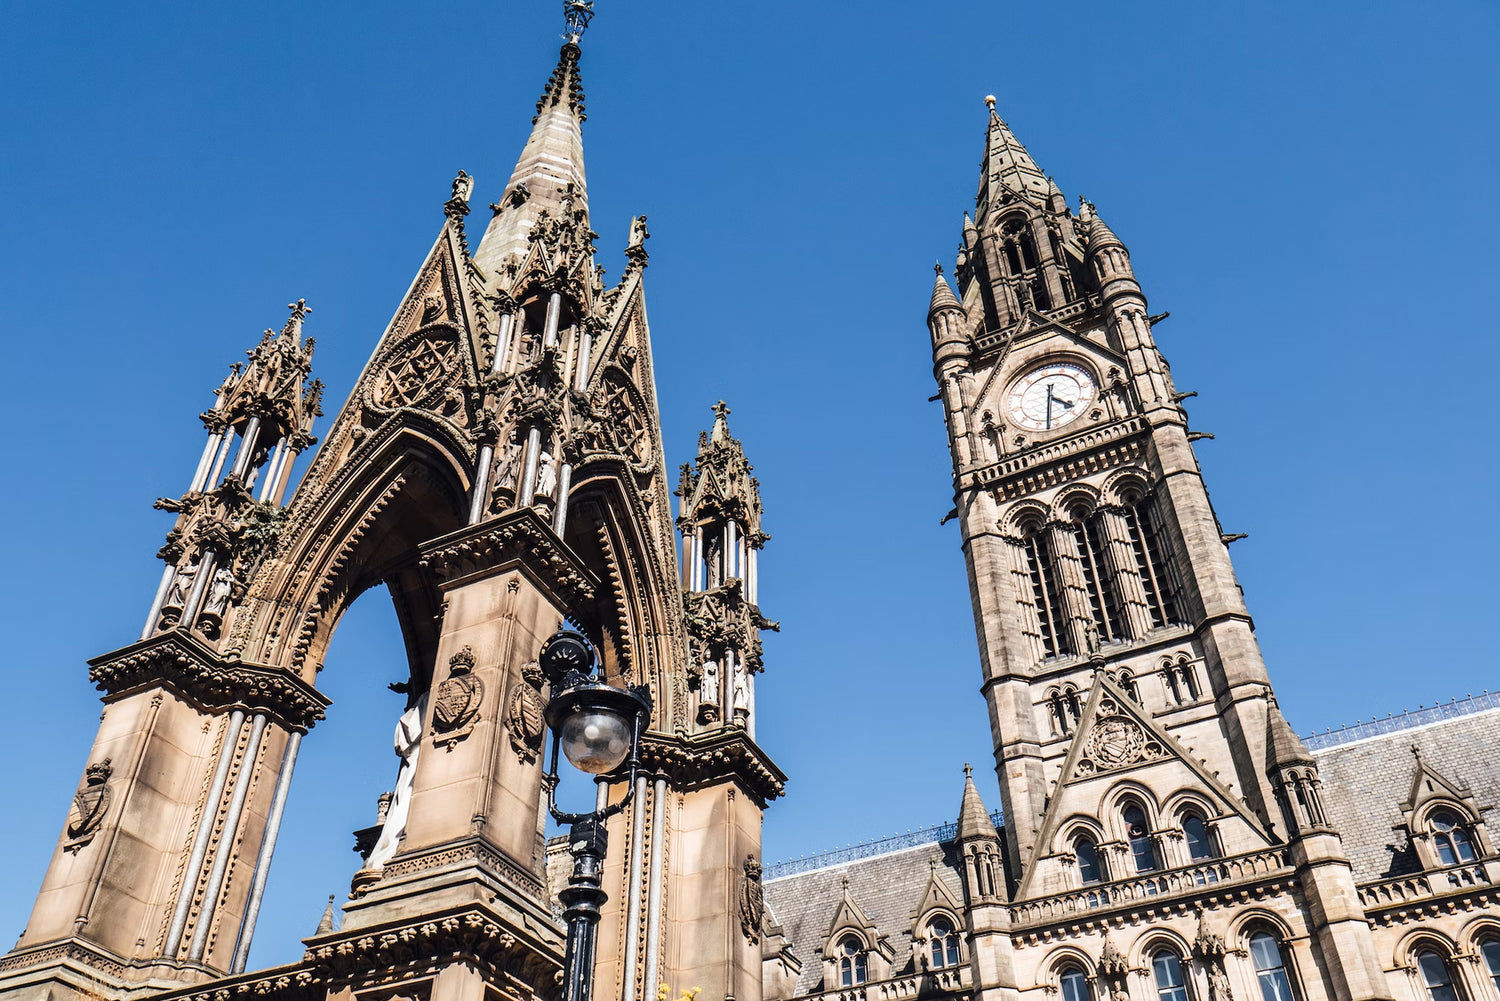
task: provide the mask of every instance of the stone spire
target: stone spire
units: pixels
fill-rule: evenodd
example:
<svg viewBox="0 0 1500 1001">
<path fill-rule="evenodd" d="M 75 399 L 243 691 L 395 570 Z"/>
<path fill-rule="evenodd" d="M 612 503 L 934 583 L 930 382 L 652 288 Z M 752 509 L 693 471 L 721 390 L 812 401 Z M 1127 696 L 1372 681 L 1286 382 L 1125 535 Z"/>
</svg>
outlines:
<svg viewBox="0 0 1500 1001">
<path fill-rule="evenodd" d="M 936 273 L 934 288 L 929 307 L 929 317 L 942 311 L 950 309 L 962 310 L 962 306 L 957 299 L 942 272 L 941 265 L 937 265 L 935 269 Z"/>
<path fill-rule="evenodd" d="M 1272 768 L 1293 765 L 1315 764 L 1315 760 L 1301 739 L 1292 728 L 1281 712 L 1274 695 L 1268 695 L 1267 727 L 1267 745 L 1271 759 L 1270 764 Z"/>
<path fill-rule="evenodd" d="M 998 840 L 998 833 L 972 779 L 972 767 L 966 763 L 964 769 L 966 777 L 957 828 L 956 839 L 960 842 L 975 838 L 985 838 Z"/>
<path fill-rule="evenodd" d="M 985 100 L 991 110 L 980 187 L 980 213 L 984 214 L 986 201 L 991 206 L 997 206 L 1011 200 L 1013 196 L 1020 196 L 1032 204 L 1040 206 L 1047 201 L 1053 186 L 995 109 L 995 97 L 987 96 Z M 1007 189 L 1014 194 L 1008 197 L 1002 189 Z"/>
<path fill-rule="evenodd" d="M 475 253 L 474 260 L 491 278 L 507 259 L 520 260 L 527 252 L 530 233 L 544 210 L 555 217 L 569 210 L 588 209 L 581 130 L 586 115 L 579 68 L 581 49 L 572 36 L 561 50 L 558 62 L 538 102 L 530 136 L 524 146 L 500 200 L 491 207 L 495 213 Z"/>
</svg>

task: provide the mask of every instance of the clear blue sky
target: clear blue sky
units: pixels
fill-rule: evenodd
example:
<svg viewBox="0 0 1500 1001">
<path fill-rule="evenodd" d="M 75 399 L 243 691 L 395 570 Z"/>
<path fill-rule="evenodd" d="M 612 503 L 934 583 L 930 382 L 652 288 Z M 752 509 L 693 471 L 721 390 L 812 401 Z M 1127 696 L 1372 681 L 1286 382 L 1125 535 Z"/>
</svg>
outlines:
<svg viewBox="0 0 1500 1001">
<path fill-rule="evenodd" d="M 968 759 L 998 806 L 957 526 L 938 527 L 952 491 L 924 321 L 935 257 L 949 264 L 976 187 L 987 92 L 1072 203 L 1084 192 L 1129 246 L 1153 308 L 1174 314 L 1156 329 L 1197 428 L 1218 435 L 1198 449 L 1226 531 L 1251 533 L 1232 550 L 1285 711 L 1303 732 L 1495 686 L 1495 365 L 1497 10 L 1493 3 L 1389 3 L 673 4 L 602 1 L 584 53 L 591 208 L 610 277 L 619 275 L 629 216 L 647 212 L 653 234 L 647 284 L 669 466 L 684 462 L 721 396 L 764 484 L 767 530 L 761 598 L 784 632 L 767 640 L 758 732 L 792 782 L 766 819 L 768 861 L 952 818 Z M 559 3 L 4 4 L 0 17 L 0 323 L 4 349 L 5 489 L 0 490 L 8 766 L 1 775 L 0 937 L 19 934 L 79 777 L 100 710 L 83 661 L 135 638 L 161 568 L 153 556 L 171 522 L 150 501 L 182 492 L 203 442 L 197 419 L 226 368 L 300 296 L 311 303 L 317 372 L 341 400 L 432 241 L 456 169 L 475 174 L 477 205 L 499 196 L 559 46 Z M 295 959 L 330 893 L 347 891 L 353 829 L 367 825 L 397 763 L 388 746 L 404 659 L 387 598 L 373 591 L 345 619 L 322 679 L 335 704 L 305 745 L 252 964 Z"/>
</svg>

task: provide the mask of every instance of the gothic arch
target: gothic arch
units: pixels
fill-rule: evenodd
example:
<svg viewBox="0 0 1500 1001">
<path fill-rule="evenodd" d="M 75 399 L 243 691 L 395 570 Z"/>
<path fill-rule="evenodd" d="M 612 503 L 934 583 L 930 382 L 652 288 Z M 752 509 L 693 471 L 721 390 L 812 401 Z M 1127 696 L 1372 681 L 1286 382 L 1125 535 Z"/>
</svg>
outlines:
<svg viewBox="0 0 1500 1001">
<path fill-rule="evenodd" d="M 1162 815 L 1176 822 L 1185 810 L 1195 809 L 1202 814 L 1205 821 L 1211 821 L 1222 815 L 1223 811 L 1214 801 L 1203 793 L 1199 787 L 1186 786 L 1171 793 L 1163 799 Z"/>
<path fill-rule="evenodd" d="M 1044 956 L 1038 967 L 1043 973 L 1043 983 L 1038 985 L 1049 989 L 1049 993 L 1060 990 L 1060 975 L 1067 968 L 1071 966 L 1079 967 L 1091 981 L 1096 975 L 1096 961 L 1080 947 L 1069 945 L 1059 945 Z"/>
<path fill-rule="evenodd" d="M 1115 840 L 1125 840 L 1127 835 L 1121 815 L 1129 804 L 1139 805 L 1146 817 L 1148 823 L 1154 830 L 1160 826 L 1160 810 L 1156 798 L 1146 786 L 1132 780 L 1122 780 L 1110 788 L 1102 797 L 1100 813 L 1104 824 Z"/>
<path fill-rule="evenodd" d="M 1071 484 L 1059 492 L 1052 506 L 1052 517 L 1057 521 L 1072 522 L 1074 509 L 1082 508 L 1084 517 L 1091 515 L 1100 502 L 1100 494 L 1097 488 L 1085 483 Z"/>
<path fill-rule="evenodd" d="M 1253 906 L 1235 914 L 1228 923 L 1227 934 L 1228 940 L 1234 943 L 1247 943 L 1249 936 L 1262 929 L 1268 931 L 1283 944 L 1288 943 L 1302 936 L 1292 927 L 1282 915 L 1266 907 Z"/>
<path fill-rule="evenodd" d="M 1481 915 L 1468 922 L 1461 930 L 1458 937 L 1458 945 L 1464 954 L 1476 954 L 1483 939 L 1500 940 L 1500 918 L 1492 915 Z"/>
<path fill-rule="evenodd" d="M 1132 966 L 1149 970 L 1151 966 L 1151 957 L 1160 950 L 1167 949 L 1176 953 L 1182 963 L 1185 977 L 1189 974 L 1189 967 L 1193 960 L 1192 944 L 1181 934 L 1174 929 L 1162 925 L 1145 931 L 1132 944 L 1126 952 L 1132 957 Z"/>
<path fill-rule="evenodd" d="M 1048 523 L 1052 515 L 1046 506 L 1034 500 L 1023 500 L 1011 506 L 1001 520 L 1002 527 L 1022 537 Z"/>
<path fill-rule="evenodd" d="M 1153 476 L 1149 470 L 1139 467 L 1126 467 L 1115 471 L 1106 479 L 1100 488 L 1100 495 L 1107 503 L 1119 505 L 1127 503 L 1126 499 L 1133 489 L 1143 496 L 1149 495 L 1152 489 Z"/>
<path fill-rule="evenodd" d="M 321 491 L 294 499 L 277 558 L 252 588 L 252 597 L 261 599 L 245 624 L 259 633 L 255 659 L 292 668 L 312 684 L 337 621 L 357 596 L 382 580 L 390 585 L 415 678 L 421 679 L 431 670 L 437 636 L 435 622 L 442 601 L 418 559 L 421 544 L 464 526 L 468 485 L 466 448 L 443 422 L 411 413 L 400 422 L 383 427 L 362 457 L 345 465 Z"/>
<path fill-rule="evenodd" d="M 1393 953 L 1397 963 L 1414 969 L 1416 965 L 1416 954 L 1426 948 L 1433 948 L 1450 961 L 1457 955 L 1457 945 L 1451 937 L 1434 927 L 1420 927 L 1407 932 L 1398 942 Z"/>
<path fill-rule="evenodd" d="M 1105 828 L 1096 818 L 1081 813 L 1070 816 L 1060 824 L 1054 838 L 1052 848 L 1055 853 L 1071 852 L 1075 841 L 1081 835 L 1086 835 L 1097 845 L 1109 840 L 1109 836 Z"/>
</svg>

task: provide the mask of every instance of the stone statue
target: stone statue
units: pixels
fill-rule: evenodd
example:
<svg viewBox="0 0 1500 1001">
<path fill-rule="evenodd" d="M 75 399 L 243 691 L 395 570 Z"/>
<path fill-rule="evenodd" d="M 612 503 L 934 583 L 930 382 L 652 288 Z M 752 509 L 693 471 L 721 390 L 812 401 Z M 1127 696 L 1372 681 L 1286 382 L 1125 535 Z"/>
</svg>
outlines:
<svg viewBox="0 0 1500 1001">
<path fill-rule="evenodd" d="M 198 569 L 197 564 L 189 564 L 178 569 L 174 577 L 164 604 L 165 607 L 184 608 Z"/>
<path fill-rule="evenodd" d="M 720 697 L 720 671 L 717 662 L 713 660 L 708 660 L 703 663 L 700 684 L 700 703 L 704 705 L 718 706 Z"/>
<path fill-rule="evenodd" d="M 1233 992 L 1228 978 L 1221 963 L 1216 962 L 1211 965 L 1209 973 L 1209 995 L 1210 1001 L 1233 1001 Z"/>
<path fill-rule="evenodd" d="M 628 247 L 633 248 L 643 246 L 645 241 L 650 236 L 646 224 L 647 217 L 644 215 L 632 217 Z"/>
<path fill-rule="evenodd" d="M 749 684 L 748 671 L 743 661 L 738 659 L 734 663 L 732 686 L 732 708 L 736 713 L 743 712 L 748 714 L 749 708 Z"/>
<path fill-rule="evenodd" d="M 231 568 L 227 565 L 222 565 L 215 570 L 208 586 L 208 591 L 204 606 L 205 613 L 223 617 L 230 600 L 235 583 L 235 579 Z"/>
<path fill-rule="evenodd" d="M 510 442 L 501 446 L 494 468 L 494 485 L 496 489 L 505 489 L 514 491 L 518 472 L 521 447 L 518 443 Z"/>
<path fill-rule="evenodd" d="M 379 869 L 394 855 L 404 834 L 412 793 L 414 774 L 421 742 L 427 694 L 425 693 L 400 718 L 395 729 L 393 744 L 395 753 L 402 759 L 392 798 L 380 835 L 366 862 L 366 869 Z"/>
<path fill-rule="evenodd" d="M 556 461 L 550 451 L 543 450 L 540 455 L 536 495 L 549 498 L 553 498 L 557 485 L 557 474 Z"/>
<path fill-rule="evenodd" d="M 469 200 L 473 185 L 473 178 L 461 169 L 452 183 L 452 198 L 467 203 Z"/>
</svg>

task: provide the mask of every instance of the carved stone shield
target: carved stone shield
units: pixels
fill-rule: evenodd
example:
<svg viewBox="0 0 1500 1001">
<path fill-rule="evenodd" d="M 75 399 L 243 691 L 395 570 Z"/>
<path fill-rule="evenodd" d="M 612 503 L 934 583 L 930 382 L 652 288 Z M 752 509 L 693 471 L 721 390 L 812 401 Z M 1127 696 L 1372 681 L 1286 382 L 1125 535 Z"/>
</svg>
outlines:
<svg viewBox="0 0 1500 1001">
<path fill-rule="evenodd" d="M 466 646 L 451 658 L 449 666 L 450 676 L 435 688 L 433 704 L 433 720 L 434 744 L 447 746 L 449 750 L 468 733 L 478 715 L 484 696 L 483 682 L 471 673 L 475 661 L 472 649 Z"/>
<path fill-rule="evenodd" d="M 1124 717 L 1110 717 L 1099 720 L 1090 735 L 1089 749 L 1096 762 L 1103 767 L 1118 767 L 1141 759 L 1145 750 L 1146 736 L 1135 722 Z"/>
<path fill-rule="evenodd" d="M 522 763 L 528 764 L 536 760 L 541 748 L 545 725 L 543 711 L 545 702 L 540 693 L 544 678 L 538 665 L 534 661 L 522 666 L 522 683 L 516 684 L 508 706 L 506 724 L 510 743 Z"/>
<path fill-rule="evenodd" d="M 739 910 L 742 930 L 748 941 L 753 944 L 759 941 L 764 917 L 764 893 L 762 881 L 762 865 L 752 856 L 748 856 L 743 865 L 744 872 Z"/>
<path fill-rule="evenodd" d="M 112 772 L 111 761 L 107 759 L 102 762 L 88 766 L 84 779 L 75 795 L 73 807 L 67 827 L 68 849 L 75 852 L 88 843 L 101 824 L 111 801 L 111 797 L 108 780 Z"/>
</svg>

